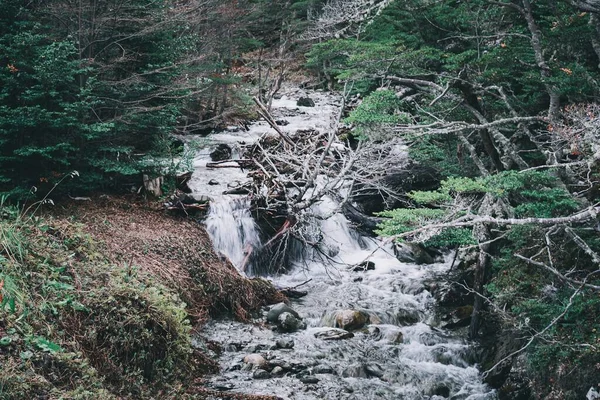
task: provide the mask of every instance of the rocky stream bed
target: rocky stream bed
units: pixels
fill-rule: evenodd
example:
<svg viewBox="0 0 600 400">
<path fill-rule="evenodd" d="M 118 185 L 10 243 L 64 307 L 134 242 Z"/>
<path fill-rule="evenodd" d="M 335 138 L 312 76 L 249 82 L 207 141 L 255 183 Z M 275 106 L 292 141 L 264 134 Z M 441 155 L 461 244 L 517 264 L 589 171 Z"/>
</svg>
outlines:
<svg viewBox="0 0 600 400">
<path fill-rule="evenodd" d="M 477 364 L 477 349 L 464 339 L 464 331 L 444 329 L 453 323 L 460 329 L 460 319 L 442 318 L 427 282 L 447 272 L 453 262 L 453 254 L 438 255 L 432 264 L 408 263 L 413 255 L 408 251 L 398 258 L 398 248 L 387 242 L 358 234 L 340 211 L 340 204 L 326 196 L 312 207 L 315 228 L 321 235 L 320 249 L 304 248 L 298 250 L 291 269 L 284 274 L 269 277 L 277 287 L 295 288 L 306 292 L 307 296 L 294 300 L 290 305 L 280 304 L 264 310 L 264 315 L 252 324 L 223 320 L 212 321 L 204 328 L 203 337 L 220 344 L 223 350 L 218 356 L 223 372 L 210 380 L 209 386 L 218 390 L 278 396 L 284 399 L 487 399 L 496 399 L 495 392 L 484 384 Z M 240 168 L 209 168 L 210 154 L 223 144 L 232 149 L 230 156 L 234 159 L 240 156 L 236 151 L 241 143 L 251 143 L 263 135 L 268 135 L 271 129 L 263 120 L 251 125 L 248 131 L 231 128 L 226 132 L 212 135 L 195 160 L 195 171 L 189 184 L 195 197 L 208 196 L 212 202 L 205 222 L 215 248 L 239 267 L 250 250 L 260 245 L 262 238 L 250 210 L 250 201 L 245 194 L 223 194 L 248 182 L 247 171 Z M 338 111 L 340 100 L 330 93 L 289 91 L 273 102 L 273 118 L 286 121 L 281 128 L 292 137 L 299 130 L 323 130 L 329 128 Z M 298 106 L 297 99 L 307 96 L 314 101 L 314 107 Z M 328 257 L 320 256 L 325 248 Z"/>
</svg>

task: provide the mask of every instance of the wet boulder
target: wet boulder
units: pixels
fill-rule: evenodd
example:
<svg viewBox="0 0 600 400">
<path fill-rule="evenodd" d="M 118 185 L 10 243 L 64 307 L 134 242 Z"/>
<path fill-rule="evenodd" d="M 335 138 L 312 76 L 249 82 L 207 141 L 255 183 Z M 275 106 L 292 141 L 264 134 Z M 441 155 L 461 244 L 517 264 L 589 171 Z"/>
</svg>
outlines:
<svg viewBox="0 0 600 400">
<path fill-rule="evenodd" d="M 446 398 L 450 397 L 450 388 L 444 384 L 438 384 L 433 388 L 432 389 L 431 394 L 434 396 L 438 396 Z"/>
<path fill-rule="evenodd" d="M 306 329 L 306 324 L 302 320 L 296 317 L 291 313 L 287 312 L 283 312 L 285 313 L 280 314 L 277 321 L 277 326 L 280 331 L 285 332 L 292 332 L 296 331 L 300 329 Z"/>
<path fill-rule="evenodd" d="M 321 331 L 314 334 L 315 337 L 324 340 L 339 340 L 348 339 L 354 337 L 354 334 L 342 329 L 333 328 Z"/>
<path fill-rule="evenodd" d="M 268 362 L 262 355 L 254 353 L 256 354 L 250 354 L 246 356 L 245 356 L 243 360 L 245 364 L 261 369 L 267 368 L 268 364 Z"/>
<path fill-rule="evenodd" d="M 277 339 L 276 344 L 277 348 L 282 349 L 292 349 L 294 346 L 294 340 L 290 338 L 283 338 L 278 340 Z"/>
<path fill-rule="evenodd" d="M 311 98 L 307 97 L 300 97 L 297 102 L 297 106 L 302 107 L 315 107 L 315 103 Z"/>
<path fill-rule="evenodd" d="M 255 370 L 252 377 L 254 378 L 252 379 L 269 379 L 271 376 L 269 372 L 265 370 L 261 369 L 256 369 L 258 370 Z"/>
<path fill-rule="evenodd" d="M 211 160 L 215 162 L 218 161 L 222 161 L 226 160 L 231 159 L 232 153 L 232 149 L 229 145 L 223 143 L 219 144 L 218 144 L 216 148 L 210 154 Z"/>
<path fill-rule="evenodd" d="M 415 310 L 399 309 L 394 312 L 395 325 L 401 326 L 405 326 L 412 325 L 418 323 L 421 317 L 419 311 Z"/>
<path fill-rule="evenodd" d="M 361 364 L 353 364 L 343 370 L 342 375 L 343 377 L 358 378 L 368 378 L 369 375 L 365 366 Z"/>
<path fill-rule="evenodd" d="M 368 314 L 362 311 L 354 310 L 342 310 L 335 313 L 335 327 L 340 328 L 346 330 L 356 330 L 362 328 L 369 323 L 370 318 Z"/>
<path fill-rule="evenodd" d="M 375 270 L 375 263 L 371 261 L 364 261 L 360 263 L 355 265 L 352 269 L 354 272 L 362 272 L 371 270 Z"/>
<path fill-rule="evenodd" d="M 313 376 L 306 376 L 301 378 L 300 377 L 300 381 L 305 384 L 315 384 L 319 382 L 319 380 L 317 377 Z"/>
<path fill-rule="evenodd" d="M 443 327 L 445 329 L 456 329 L 464 327 L 469 326 L 471 322 L 471 317 L 473 309 L 473 305 L 465 305 L 467 306 L 462 306 L 455 309 L 450 313 L 442 318 L 448 321 Z"/>
<path fill-rule="evenodd" d="M 294 310 L 283 302 L 275 305 L 271 307 L 267 314 L 266 318 L 268 322 L 273 323 L 277 323 L 280 315 L 284 313 L 289 313 L 297 319 L 301 319 L 300 315 Z"/>
<path fill-rule="evenodd" d="M 327 365 L 321 364 L 323 365 L 318 365 L 313 368 L 313 373 L 316 374 L 333 374 L 334 372 L 333 368 Z"/>
</svg>

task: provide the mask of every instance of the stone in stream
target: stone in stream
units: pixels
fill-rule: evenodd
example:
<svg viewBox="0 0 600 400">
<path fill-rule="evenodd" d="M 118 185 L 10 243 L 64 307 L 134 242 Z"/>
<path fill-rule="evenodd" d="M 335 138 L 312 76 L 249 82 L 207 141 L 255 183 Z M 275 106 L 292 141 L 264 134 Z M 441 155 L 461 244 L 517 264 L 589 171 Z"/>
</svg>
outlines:
<svg viewBox="0 0 600 400">
<path fill-rule="evenodd" d="M 296 318 L 301 319 L 300 315 L 294 310 L 283 302 L 275 305 L 271 307 L 267 314 L 266 318 L 268 322 L 273 323 L 277 322 L 280 315 L 285 312 L 292 314 Z"/>
<path fill-rule="evenodd" d="M 222 143 L 218 144 L 214 151 L 210 152 L 210 157 L 213 162 L 218 161 L 222 161 L 230 159 L 232 155 L 232 150 L 230 146 L 226 144 Z"/>
<path fill-rule="evenodd" d="M 352 270 L 355 272 L 362 272 L 371 270 L 375 270 L 375 263 L 371 261 L 364 261 L 360 263 L 355 265 Z"/>
<path fill-rule="evenodd" d="M 252 377 L 254 378 L 252 379 L 267 379 L 271 377 L 270 373 L 267 371 L 260 369 L 256 369 L 258 370 L 255 370 Z"/>
<path fill-rule="evenodd" d="M 284 370 L 281 366 L 275 366 L 271 372 L 272 375 L 276 376 L 283 375 L 285 371 Z"/>
<path fill-rule="evenodd" d="M 342 375 L 343 377 L 362 378 L 368 378 L 368 374 L 366 369 L 364 365 L 360 364 L 355 364 L 350 366 L 343 370 Z"/>
<path fill-rule="evenodd" d="M 420 319 L 419 311 L 414 310 L 398 309 L 394 315 L 395 321 L 395 325 L 404 326 L 412 325 L 418 323 Z"/>
<path fill-rule="evenodd" d="M 294 340 L 290 338 L 284 338 L 276 340 L 276 344 L 277 348 L 284 349 L 292 349 L 294 346 Z"/>
<path fill-rule="evenodd" d="M 300 380 L 302 383 L 309 384 L 315 384 L 319 382 L 319 380 L 317 377 L 313 376 L 307 376 L 300 378 Z"/>
<path fill-rule="evenodd" d="M 347 330 L 355 330 L 360 329 L 369 323 L 370 318 L 368 314 L 364 312 L 356 310 L 342 310 L 336 312 L 335 317 L 335 326 L 342 329 Z"/>
<path fill-rule="evenodd" d="M 313 368 L 313 373 L 316 374 L 333 374 L 334 372 L 333 368 L 327 365 L 318 365 Z"/>
<path fill-rule="evenodd" d="M 288 312 L 283 312 L 285 313 L 280 314 L 277 321 L 277 325 L 280 331 L 285 332 L 292 332 L 296 331 L 300 329 L 305 329 L 306 325 L 304 322 L 297 318 L 292 314 Z"/>
<path fill-rule="evenodd" d="M 270 349 L 270 345 L 266 344 L 250 344 L 252 345 L 248 345 L 244 350 L 249 353 L 257 353 L 260 351 L 268 350 Z"/>
<path fill-rule="evenodd" d="M 379 341 L 383 339 L 389 342 L 397 344 L 403 343 L 403 335 L 402 331 L 398 328 L 393 326 L 383 326 L 379 327 L 371 324 L 368 328 L 368 332 L 370 336 L 374 339 Z"/>
<path fill-rule="evenodd" d="M 300 97 L 297 102 L 297 106 L 302 107 L 315 107 L 315 102 L 311 99 L 308 97 Z"/>
<path fill-rule="evenodd" d="M 245 356 L 243 360 L 245 364 L 253 366 L 262 369 L 268 366 L 268 362 L 267 361 L 262 355 L 258 354 L 250 354 L 246 356 Z"/>
<path fill-rule="evenodd" d="M 437 386 L 433 388 L 432 393 L 432 395 L 437 396 L 445 397 L 446 398 L 450 397 L 450 388 L 443 384 L 438 384 Z"/>
<path fill-rule="evenodd" d="M 214 389 L 218 390 L 219 391 L 228 391 L 234 389 L 235 386 L 233 384 L 229 383 L 217 383 L 213 384 Z"/>
<path fill-rule="evenodd" d="M 314 334 L 315 337 L 324 340 L 339 340 L 348 339 L 354 337 L 354 334 L 345 330 L 336 328 L 332 328 L 327 330 L 321 331 Z"/>
</svg>

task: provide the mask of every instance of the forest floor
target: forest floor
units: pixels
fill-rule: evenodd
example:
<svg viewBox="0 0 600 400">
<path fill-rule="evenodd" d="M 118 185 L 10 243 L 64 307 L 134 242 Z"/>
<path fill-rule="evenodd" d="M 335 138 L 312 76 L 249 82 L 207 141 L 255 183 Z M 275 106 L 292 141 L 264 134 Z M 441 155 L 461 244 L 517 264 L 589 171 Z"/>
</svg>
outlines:
<svg viewBox="0 0 600 400">
<path fill-rule="evenodd" d="M 243 278 L 229 261 L 214 252 L 209 238 L 202 225 L 193 219 L 167 213 L 160 204 L 133 197 L 114 197 L 100 196 L 88 201 L 60 201 L 51 209 L 44 210 L 39 217 L 28 217 L 4 207 L 0 224 L 2 239 L 0 280 L 5 298 L 0 309 L 0 361 L 3 371 L 0 381 L 0 399 L 56 399 L 60 398 L 137 399 L 272 399 L 264 396 L 247 396 L 214 392 L 203 388 L 203 375 L 218 373 L 218 366 L 212 359 L 219 350 L 210 343 L 194 347 L 192 337 L 201 334 L 202 325 L 212 316 L 230 315 L 240 320 L 247 320 L 264 305 L 285 300 L 266 280 Z"/>
</svg>

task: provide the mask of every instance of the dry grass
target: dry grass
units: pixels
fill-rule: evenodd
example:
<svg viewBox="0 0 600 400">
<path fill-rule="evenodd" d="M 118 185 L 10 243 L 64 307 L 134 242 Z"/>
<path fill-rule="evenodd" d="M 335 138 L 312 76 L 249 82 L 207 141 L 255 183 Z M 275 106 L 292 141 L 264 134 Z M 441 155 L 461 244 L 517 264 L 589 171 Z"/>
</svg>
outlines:
<svg viewBox="0 0 600 400">
<path fill-rule="evenodd" d="M 267 304 L 283 301 L 284 297 L 267 282 L 260 279 L 247 279 L 241 276 L 229 261 L 220 257 L 214 252 L 208 235 L 201 224 L 193 219 L 166 213 L 160 205 L 133 198 L 105 198 L 83 203 L 75 202 L 63 204 L 62 209 L 52 211 L 55 218 L 83 223 L 84 228 L 102 248 L 111 261 L 160 279 L 165 285 L 175 290 L 186 303 L 189 314 L 198 322 L 206 321 L 207 317 L 230 312 L 240 320 L 248 320 L 252 312 Z"/>
<path fill-rule="evenodd" d="M 202 388 L 202 375 L 219 372 L 217 363 L 206 354 L 192 347 L 190 315 L 198 327 L 211 315 L 228 313 L 244 320 L 264 304 L 281 301 L 284 297 L 265 280 L 249 280 L 241 276 L 230 263 L 215 254 L 203 226 L 191 220 L 171 216 L 145 203 L 122 198 L 88 203 L 66 203 L 41 217 L 19 216 L 14 208 L 3 209 L 7 217 L 0 220 L 1 245 L 0 250 L 0 282 L 3 286 L 1 295 L 15 301 L 0 309 L 0 359 L 0 399 L 17 400 L 29 398 L 60 399 L 128 399 L 133 398 L 190 399 L 236 398 L 261 400 L 269 397 L 216 395 Z"/>
</svg>

